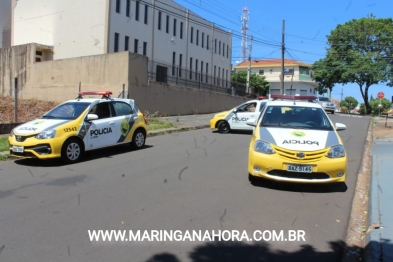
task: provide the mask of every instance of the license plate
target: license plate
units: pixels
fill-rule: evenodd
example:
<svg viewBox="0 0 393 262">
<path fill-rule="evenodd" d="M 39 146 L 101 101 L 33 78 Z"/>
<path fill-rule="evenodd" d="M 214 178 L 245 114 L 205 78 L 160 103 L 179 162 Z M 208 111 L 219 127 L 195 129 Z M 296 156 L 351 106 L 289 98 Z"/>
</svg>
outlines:
<svg viewBox="0 0 393 262">
<path fill-rule="evenodd" d="M 287 167 L 287 171 L 296 172 L 311 173 L 312 171 L 312 166 L 310 165 L 298 165 L 288 164 Z"/>
<path fill-rule="evenodd" d="M 24 147 L 22 146 L 13 146 L 12 149 L 13 152 L 22 153 L 24 152 Z"/>
</svg>

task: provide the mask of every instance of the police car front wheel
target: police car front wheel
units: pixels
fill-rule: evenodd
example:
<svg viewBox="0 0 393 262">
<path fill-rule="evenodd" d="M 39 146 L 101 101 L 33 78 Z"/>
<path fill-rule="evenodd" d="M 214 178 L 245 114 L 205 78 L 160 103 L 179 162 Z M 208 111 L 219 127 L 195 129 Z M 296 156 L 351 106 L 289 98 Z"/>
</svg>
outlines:
<svg viewBox="0 0 393 262">
<path fill-rule="evenodd" d="M 224 121 L 221 121 L 218 125 L 218 131 L 221 133 L 228 133 L 230 131 L 230 127 L 228 122 Z"/>
<path fill-rule="evenodd" d="M 63 145 L 61 153 L 61 157 L 64 162 L 69 163 L 73 163 L 78 161 L 81 157 L 83 152 L 81 144 L 77 139 L 68 139 Z"/>
<path fill-rule="evenodd" d="M 141 129 L 137 129 L 139 130 L 136 130 L 133 136 L 132 143 L 131 141 L 131 146 L 135 149 L 140 149 L 144 147 L 146 138 L 145 132 Z"/>
</svg>

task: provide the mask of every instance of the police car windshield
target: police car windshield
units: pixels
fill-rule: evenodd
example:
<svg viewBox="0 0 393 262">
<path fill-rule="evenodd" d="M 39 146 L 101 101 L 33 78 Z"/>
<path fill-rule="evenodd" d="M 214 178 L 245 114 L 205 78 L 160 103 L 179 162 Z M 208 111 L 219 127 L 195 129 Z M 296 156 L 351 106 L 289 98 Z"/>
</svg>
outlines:
<svg viewBox="0 0 393 262">
<path fill-rule="evenodd" d="M 261 122 L 261 126 L 268 127 L 292 128 L 301 129 L 306 129 L 325 130 L 332 131 L 333 129 L 328 118 L 321 108 L 316 108 L 305 107 L 295 106 L 270 106 L 266 108 L 266 109 Z"/>
<path fill-rule="evenodd" d="M 60 105 L 54 108 L 41 117 L 41 118 L 50 119 L 67 119 L 72 120 L 78 118 L 81 114 L 90 104 L 91 103 L 85 102 L 69 102 Z"/>
</svg>

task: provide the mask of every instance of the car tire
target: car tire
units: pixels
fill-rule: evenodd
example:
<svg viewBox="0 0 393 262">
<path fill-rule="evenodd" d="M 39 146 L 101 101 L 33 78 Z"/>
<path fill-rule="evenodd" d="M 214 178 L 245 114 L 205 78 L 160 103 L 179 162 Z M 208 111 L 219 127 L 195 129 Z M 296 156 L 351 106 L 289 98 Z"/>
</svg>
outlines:
<svg viewBox="0 0 393 262">
<path fill-rule="evenodd" d="M 221 121 L 218 125 L 218 131 L 221 133 L 228 133 L 230 131 L 230 127 L 228 122 L 226 121 Z"/>
<path fill-rule="evenodd" d="M 131 147 L 136 150 L 143 148 L 145 144 L 146 138 L 146 132 L 142 129 L 138 129 L 134 132 L 133 137 L 131 143 Z"/>
<path fill-rule="evenodd" d="M 78 162 L 81 158 L 83 153 L 83 149 L 80 141 L 79 140 L 70 138 L 72 139 L 69 139 L 63 144 L 61 152 L 61 159 L 66 163 L 73 163 Z"/>
</svg>

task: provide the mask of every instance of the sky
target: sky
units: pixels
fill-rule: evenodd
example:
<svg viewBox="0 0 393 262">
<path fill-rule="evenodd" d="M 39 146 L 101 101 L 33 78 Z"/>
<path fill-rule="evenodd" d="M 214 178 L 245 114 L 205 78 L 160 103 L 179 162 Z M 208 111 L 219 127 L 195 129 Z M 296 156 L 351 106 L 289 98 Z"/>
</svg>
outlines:
<svg viewBox="0 0 393 262">
<path fill-rule="evenodd" d="M 174 0 L 179 4 L 228 31 L 232 30 L 233 34 L 232 47 L 232 64 L 235 65 L 242 61 L 242 53 L 241 38 L 242 34 L 241 21 L 244 7 L 248 8 L 248 34 L 253 36 L 251 59 L 281 58 L 281 49 L 283 20 L 285 33 L 284 38 L 286 51 L 285 58 L 296 60 L 311 64 L 325 57 L 327 37 L 339 24 L 344 24 L 353 19 L 359 19 L 373 14 L 377 18 L 388 18 L 393 16 L 393 0 L 298 0 L 294 1 L 286 0 L 276 0 L 272 1 L 260 0 Z M 357 99 L 359 103 L 364 103 L 359 86 L 355 84 L 333 86 L 331 97 L 341 101 L 341 97 L 351 96 Z M 393 94 L 393 89 L 382 83 L 369 87 L 369 96 L 377 97 L 378 92 L 383 92 L 386 98 L 391 102 Z"/>
</svg>

